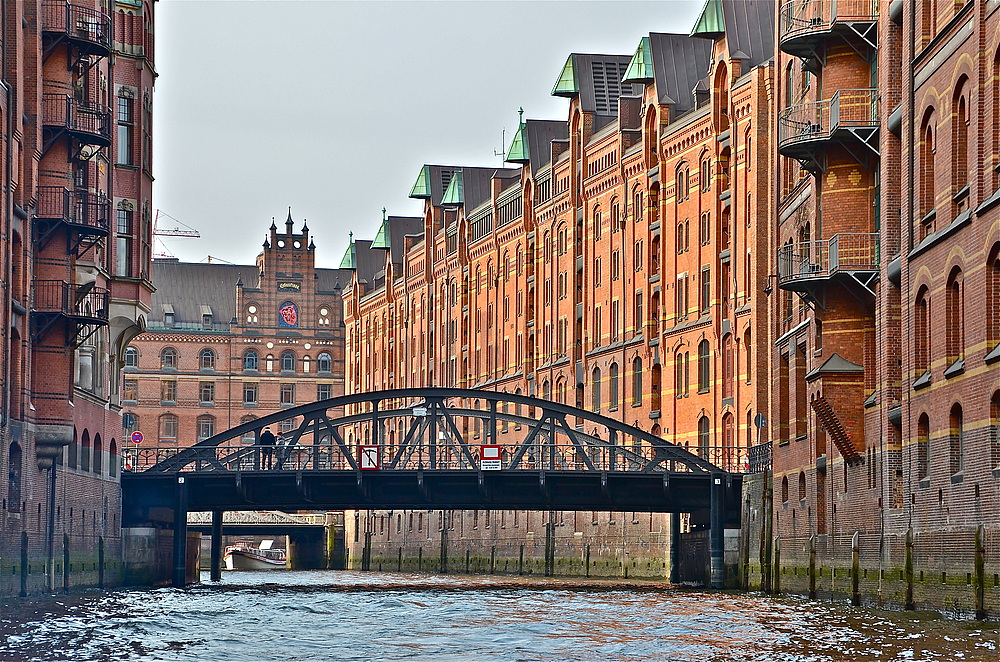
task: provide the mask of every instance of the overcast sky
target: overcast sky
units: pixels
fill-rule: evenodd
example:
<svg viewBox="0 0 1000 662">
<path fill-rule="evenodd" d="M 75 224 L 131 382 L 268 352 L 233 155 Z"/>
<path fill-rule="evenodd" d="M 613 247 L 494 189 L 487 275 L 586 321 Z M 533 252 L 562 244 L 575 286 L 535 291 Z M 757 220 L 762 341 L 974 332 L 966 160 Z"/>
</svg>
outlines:
<svg viewBox="0 0 1000 662">
<path fill-rule="evenodd" d="M 155 176 L 154 207 L 202 233 L 200 239 L 166 238 L 165 247 L 183 261 L 204 261 L 208 255 L 235 263 L 253 263 L 273 217 L 281 224 L 291 205 L 297 231 L 304 216 L 317 243 L 317 266 L 337 267 L 352 230 L 358 238 L 374 238 L 384 206 L 390 215 L 420 215 L 421 204 L 406 197 L 423 163 L 497 167 L 516 127 L 519 105 L 530 119 L 566 119 L 567 100 L 549 95 L 569 52 L 633 54 L 641 37 L 650 32 L 689 32 L 703 0 L 630 2 L 572 1 L 420 1 L 162 0 L 156 4 Z M 161 228 L 176 225 L 161 214 Z"/>
</svg>

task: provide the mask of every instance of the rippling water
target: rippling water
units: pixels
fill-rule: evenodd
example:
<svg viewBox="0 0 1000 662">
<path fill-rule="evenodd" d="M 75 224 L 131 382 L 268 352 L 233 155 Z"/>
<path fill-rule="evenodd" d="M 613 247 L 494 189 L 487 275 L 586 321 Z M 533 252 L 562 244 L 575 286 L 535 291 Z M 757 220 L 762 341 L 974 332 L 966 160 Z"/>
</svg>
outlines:
<svg viewBox="0 0 1000 662">
<path fill-rule="evenodd" d="M 0 658 L 3 662 L 137 660 L 257 661 L 346 660 L 525 661 L 617 660 L 810 662 L 819 661 L 959 660 L 1000 661 L 1000 628 L 995 624 L 964 623 L 911 613 L 888 613 L 804 600 L 673 590 L 658 584 L 528 578 L 443 576 L 342 572 L 272 572 L 227 573 L 220 584 L 205 584 L 187 589 L 131 590 L 0 601 Z"/>
</svg>

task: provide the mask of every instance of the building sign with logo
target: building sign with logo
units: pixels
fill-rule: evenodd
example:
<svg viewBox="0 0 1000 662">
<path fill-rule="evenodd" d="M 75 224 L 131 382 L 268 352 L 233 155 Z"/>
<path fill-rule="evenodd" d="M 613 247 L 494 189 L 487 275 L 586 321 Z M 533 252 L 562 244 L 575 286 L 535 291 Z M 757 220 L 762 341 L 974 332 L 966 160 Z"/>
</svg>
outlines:
<svg viewBox="0 0 1000 662">
<path fill-rule="evenodd" d="M 277 289 L 279 292 L 282 291 L 301 292 L 301 283 L 292 281 L 277 281 Z"/>
<path fill-rule="evenodd" d="M 297 306 L 291 302 L 285 302 L 278 308 L 278 327 L 293 328 L 298 327 L 299 318 Z"/>
</svg>

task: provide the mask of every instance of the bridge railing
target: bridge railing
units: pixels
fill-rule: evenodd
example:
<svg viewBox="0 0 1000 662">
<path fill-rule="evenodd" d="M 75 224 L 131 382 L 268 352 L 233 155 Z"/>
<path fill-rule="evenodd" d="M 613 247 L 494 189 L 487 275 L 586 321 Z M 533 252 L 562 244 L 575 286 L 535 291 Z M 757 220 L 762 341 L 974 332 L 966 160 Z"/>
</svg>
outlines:
<svg viewBox="0 0 1000 662">
<path fill-rule="evenodd" d="M 286 446 L 266 446 L 250 444 L 235 444 L 200 448 L 197 458 L 185 465 L 182 471 L 205 472 L 283 471 L 333 470 L 354 471 L 358 462 L 357 454 L 349 460 L 339 446 L 331 444 L 298 444 Z M 522 454 L 520 444 L 501 444 L 501 470 L 550 470 L 647 471 L 651 460 L 656 460 L 657 449 L 653 447 L 639 448 L 612 445 L 582 447 L 569 443 L 554 444 L 543 442 L 531 446 Z M 377 470 L 413 470 L 417 469 L 462 470 L 479 470 L 481 461 L 476 450 L 466 454 L 461 448 L 433 449 L 427 447 L 403 448 L 389 444 L 379 447 Z M 746 473 L 755 463 L 744 447 L 715 447 L 692 449 L 695 454 L 729 473 Z M 123 469 L 127 472 L 142 472 L 176 455 L 180 449 L 175 446 L 145 447 L 123 449 Z M 666 458 L 655 470 L 678 472 L 691 471 L 681 463 Z"/>
</svg>

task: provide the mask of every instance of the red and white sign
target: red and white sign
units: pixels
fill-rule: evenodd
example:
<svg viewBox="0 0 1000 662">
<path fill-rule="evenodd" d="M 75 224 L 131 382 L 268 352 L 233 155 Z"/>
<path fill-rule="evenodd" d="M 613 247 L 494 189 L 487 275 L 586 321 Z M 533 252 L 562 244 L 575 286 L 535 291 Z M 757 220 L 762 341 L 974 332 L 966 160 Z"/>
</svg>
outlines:
<svg viewBox="0 0 1000 662">
<path fill-rule="evenodd" d="M 490 470 L 493 471 L 498 471 L 502 469 L 502 450 L 500 445 L 482 445 L 480 451 L 480 469 L 484 471 Z"/>
<path fill-rule="evenodd" d="M 358 462 L 361 470 L 378 470 L 380 467 L 380 446 L 359 446 L 359 455 Z"/>
<path fill-rule="evenodd" d="M 137 444 L 141 443 L 144 438 L 142 432 L 137 430 L 132 433 L 130 437 L 131 441 Z"/>
</svg>

